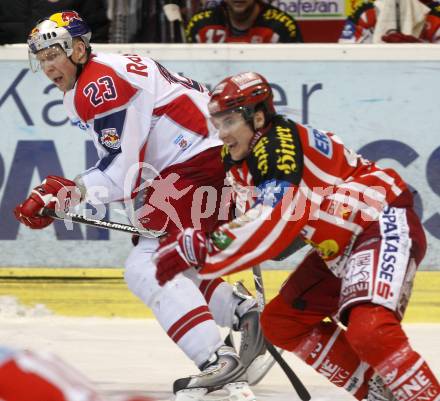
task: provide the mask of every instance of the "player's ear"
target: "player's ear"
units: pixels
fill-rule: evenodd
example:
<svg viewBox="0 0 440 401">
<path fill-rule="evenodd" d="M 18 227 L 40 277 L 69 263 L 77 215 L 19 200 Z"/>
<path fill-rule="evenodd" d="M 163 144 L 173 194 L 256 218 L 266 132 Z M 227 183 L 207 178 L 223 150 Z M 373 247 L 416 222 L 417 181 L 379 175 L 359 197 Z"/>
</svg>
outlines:
<svg viewBox="0 0 440 401">
<path fill-rule="evenodd" d="M 259 110 L 254 113 L 253 120 L 254 129 L 256 130 L 260 129 L 264 127 L 266 122 L 265 119 L 265 115 L 263 111 L 261 110 Z"/>
<path fill-rule="evenodd" d="M 87 49 L 85 43 L 80 39 L 75 38 L 74 37 L 72 46 L 73 48 L 72 57 L 71 55 L 72 61 L 76 64 L 85 64 L 87 60 L 88 55 L 87 54 Z"/>
</svg>

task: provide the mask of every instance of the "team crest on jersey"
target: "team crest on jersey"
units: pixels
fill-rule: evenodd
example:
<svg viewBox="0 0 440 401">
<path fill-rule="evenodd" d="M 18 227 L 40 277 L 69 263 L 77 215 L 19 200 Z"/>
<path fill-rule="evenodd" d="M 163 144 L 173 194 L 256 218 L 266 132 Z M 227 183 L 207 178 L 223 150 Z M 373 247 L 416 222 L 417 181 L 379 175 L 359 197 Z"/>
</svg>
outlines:
<svg viewBox="0 0 440 401">
<path fill-rule="evenodd" d="M 107 128 L 101 130 L 101 136 L 100 140 L 102 144 L 106 147 L 113 149 L 119 149 L 121 145 L 121 142 L 120 137 L 115 128 Z"/>
<path fill-rule="evenodd" d="M 191 146 L 191 142 L 186 139 L 181 133 L 179 136 L 175 138 L 174 143 L 179 146 L 182 150 L 185 150 Z"/>
<path fill-rule="evenodd" d="M 339 251 L 339 247 L 338 243 L 334 240 L 332 239 L 328 239 L 323 241 L 319 243 L 317 243 L 308 239 L 305 239 L 305 242 L 309 244 L 316 249 L 318 253 L 323 260 L 329 260 L 336 256 Z"/>
</svg>

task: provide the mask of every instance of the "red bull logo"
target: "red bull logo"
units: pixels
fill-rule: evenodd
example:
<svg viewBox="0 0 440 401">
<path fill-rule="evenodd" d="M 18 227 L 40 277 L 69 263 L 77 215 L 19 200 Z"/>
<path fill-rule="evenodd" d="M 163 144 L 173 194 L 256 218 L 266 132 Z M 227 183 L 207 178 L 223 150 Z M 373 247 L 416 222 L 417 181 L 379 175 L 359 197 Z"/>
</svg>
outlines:
<svg viewBox="0 0 440 401">
<path fill-rule="evenodd" d="M 67 12 L 62 12 L 61 15 L 62 20 L 66 22 L 70 22 L 71 20 L 76 19 L 81 20 L 81 18 L 77 12 L 73 11 L 65 11 Z"/>
<path fill-rule="evenodd" d="M 59 27 L 61 27 L 68 26 L 72 20 L 78 20 L 82 21 L 82 19 L 77 12 L 73 11 L 66 11 L 64 12 L 55 13 L 49 17 L 50 20 L 56 22 Z"/>
<path fill-rule="evenodd" d="M 101 143 L 105 146 L 112 149 L 119 149 L 120 147 L 120 138 L 115 128 L 110 128 L 106 129 L 101 130 Z"/>
<path fill-rule="evenodd" d="M 37 40 L 39 36 L 39 32 L 40 32 L 38 28 L 33 28 L 29 35 L 28 40 L 32 41 L 31 42 L 31 45 Z"/>
</svg>

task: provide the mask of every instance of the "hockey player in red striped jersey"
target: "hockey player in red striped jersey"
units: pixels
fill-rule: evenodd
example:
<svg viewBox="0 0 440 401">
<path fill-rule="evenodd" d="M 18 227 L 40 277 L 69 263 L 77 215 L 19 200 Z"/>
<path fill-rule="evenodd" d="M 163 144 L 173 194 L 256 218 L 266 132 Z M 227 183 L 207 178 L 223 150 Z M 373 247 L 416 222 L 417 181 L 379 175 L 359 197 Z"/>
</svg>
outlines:
<svg viewBox="0 0 440 401">
<path fill-rule="evenodd" d="M 0 346 L 0 400 L 5 401 L 105 401 L 109 399 L 101 395 L 87 378 L 66 363 L 61 359 L 50 353 L 18 349 Z M 117 399 L 112 398 L 113 401 L 154 401 L 153 398 L 141 396 L 125 396 L 121 394 Z"/>
<path fill-rule="evenodd" d="M 414 275 L 425 253 L 426 241 L 422 226 L 414 211 L 412 195 L 403 179 L 393 169 L 383 169 L 345 147 L 340 139 L 331 133 L 304 126 L 276 114 L 273 106 L 271 89 L 264 77 L 255 73 L 243 73 L 224 80 L 214 88 L 209 109 L 223 143 L 223 159 L 235 196 L 236 205 L 244 213 L 209 234 L 199 230 L 189 229 L 164 240 L 156 257 L 159 282 L 163 283 L 180 271 L 195 267 L 202 278 L 213 278 L 248 268 L 265 260 L 285 257 L 297 237 L 310 244 L 312 249 L 282 287 L 279 294 L 267 305 L 262 315 L 263 330 L 269 341 L 295 354 L 336 385 L 344 388 L 359 400 L 440 401 L 439 383 L 423 358 L 412 349 L 400 323 L 409 299 Z M 345 331 L 337 324 L 338 320 L 346 326 Z"/>
<path fill-rule="evenodd" d="M 399 22 L 393 20 L 386 11 L 385 2 L 373 0 L 366 0 L 362 2 L 358 2 L 354 9 L 345 22 L 339 41 L 341 43 L 374 43 L 378 42 L 395 43 L 440 43 L 440 2 L 437 0 L 422 0 L 406 1 L 396 0 L 387 4 L 395 8 L 394 14 Z M 375 35 L 375 28 L 380 25 L 385 34 Z M 401 32 L 400 29 L 405 29 L 405 33 Z M 407 15 L 407 20 L 403 17 Z M 398 27 L 402 24 L 402 28 Z"/>
<path fill-rule="evenodd" d="M 209 94 L 204 86 L 170 71 L 150 58 L 134 55 L 92 54 L 90 44 L 91 32 L 84 20 L 74 11 L 55 13 L 38 23 L 31 33 L 28 40 L 31 65 L 42 69 L 45 74 L 64 94 L 64 105 L 72 122 L 87 132 L 95 145 L 99 158 L 97 164 L 72 180 L 55 176 L 48 176 L 14 212 L 18 220 L 33 229 L 40 229 L 52 224 L 53 218 L 39 216 L 42 207 L 64 210 L 82 201 L 99 206 L 114 201 L 124 201 L 132 223 L 142 228 L 170 233 L 187 227 L 197 227 L 208 231 L 214 229 L 221 210 L 218 199 L 223 187 L 225 175 L 220 156 L 221 141 L 209 119 L 208 108 Z M 231 285 L 220 279 L 202 280 L 197 277 L 178 276 L 167 287 L 161 287 L 155 278 L 155 265 L 151 258 L 158 246 L 158 239 L 143 237 L 130 253 L 125 265 L 125 280 L 131 291 L 150 307 L 167 334 L 201 370 L 216 373 L 177 380 L 174 386 L 178 401 L 186 389 L 196 394 L 228 387 L 237 401 L 252 401 L 254 397 L 246 382 L 257 383 L 267 370 L 265 346 L 259 323 L 259 314 L 255 300 L 237 292 Z M 221 338 L 216 324 L 242 331 L 243 339 L 238 356 Z M 204 198 L 202 190 L 207 187 L 213 188 L 218 196 Z M 198 196 L 199 206 L 193 207 L 192 200 Z"/>
<path fill-rule="evenodd" d="M 299 43 L 303 42 L 299 26 L 292 16 L 275 7 L 260 0 L 225 0 L 216 6 L 199 12 L 192 16 L 186 27 L 187 42 L 194 43 Z"/>
</svg>

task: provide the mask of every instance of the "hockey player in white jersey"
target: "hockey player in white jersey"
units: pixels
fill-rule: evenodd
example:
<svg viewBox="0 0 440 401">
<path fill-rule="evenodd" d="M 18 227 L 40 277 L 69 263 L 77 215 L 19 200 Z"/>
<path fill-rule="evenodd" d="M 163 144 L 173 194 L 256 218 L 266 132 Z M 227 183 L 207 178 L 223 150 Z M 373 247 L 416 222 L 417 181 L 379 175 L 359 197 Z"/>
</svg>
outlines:
<svg viewBox="0 0 440 401">
<path fill-rule="evenodd" d="M 64 94 L 64 105 L 71 120 L 90 135 L 98 152 L 99 160 L 94 167 L 78 175 L 74 180 L 53 176 L 48 176 L 14 212 L 18 220 L 33 229 L 40 229 L 52 224 L 53 218 L 40 216 L 41 207 L 63 210 L 84 201 L 97 205 L 123 200 L 128 207 L 132 223 L 153 230 L 172 232 L 188 226 L 210 231 L 214 228 L 223 209 L 218 201 L 224 184 L 224 172 L 220 156 L 220 143 L 215 130 L 209 121 L 207 106 L 209 95 L 206 87 L 176 74 L 151 59 L 134 55 L 92 54 L 90 44 L 91 32 L 84 20 L 74 10 L 54 14 L 38 23 L 28 38 L 31 66 L 42 69 L 45 74 Z M 158 239 L 142 237 L 125 262 L 125 280 L 131 291 L 150 307 L 167 334 L 200 369 L 202 374 L 177 380 L 174 386 L 176 400 L 201 399 L 205 393 L 225 388 L 235 401 L 252 401 L 254 397 L 248 385 L 259 381 L 265 373 L 267 364 L 264 339 L 260 331 L 259 314 L 254 300 L 239 293 L 221 279 L 202 281 L 198 278 L 181 275 L 164 287 L 159 286 L 155 277 L 156 268 L 151 258 L 158 246 Z M 239 355 L 221 339 L 217 324 L 242 331 Z M 216 196 L 202 196 L 206 186 L 216 190 Z"/>
</svg>

